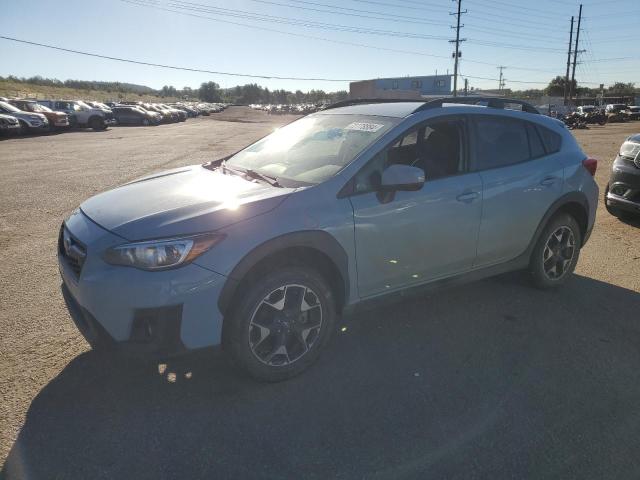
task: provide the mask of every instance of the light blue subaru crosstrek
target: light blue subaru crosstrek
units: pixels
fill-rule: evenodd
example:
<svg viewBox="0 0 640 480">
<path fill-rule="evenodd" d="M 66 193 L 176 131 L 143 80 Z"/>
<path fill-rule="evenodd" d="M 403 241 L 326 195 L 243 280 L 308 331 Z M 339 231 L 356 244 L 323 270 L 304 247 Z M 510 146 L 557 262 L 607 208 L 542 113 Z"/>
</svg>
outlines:
<svg viewBox="0 0 640 480">
<path fill-rule="evenodd" d="M 295 121 L 233 155 L 211 163 L 175 169 L 145 177 L 88 199 L 65 221 L 60 229 L 58 255 L 63 294 L 73 319 L 92 346 L 110 345 L 164 356 L 220 344 L 241 369 L 260 379 L 274 381 L 291 377 L 312 364 L 330 337 L 337 316 L 376 300 L 519 269 L 528 269 L 536 286 L 551 287 L 564 283 L 570 276 L 594 224 L 598 193 L 593 177 L 598 162 L 585 155 L 569 131 L 558 121 L 541 115 L 526 102 L 473 98 L 442 99 L 430 102 L 348 101 Z"/>
</svg>

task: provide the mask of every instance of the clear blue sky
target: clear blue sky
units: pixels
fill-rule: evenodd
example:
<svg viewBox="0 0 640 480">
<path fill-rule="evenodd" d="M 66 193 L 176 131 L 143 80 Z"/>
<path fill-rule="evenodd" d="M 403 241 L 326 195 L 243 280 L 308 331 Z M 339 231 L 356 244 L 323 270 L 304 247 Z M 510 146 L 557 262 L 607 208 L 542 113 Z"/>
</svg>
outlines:
<svg viewBox="0 0 640 480">
<path fill-rule="evenodd" d="M 453 70 L 452 45 L 445 39 L 453 38 L 454 2 L 447 0 L 190 0 L 129 0 L 66 0 L 59 2 L 47 0 L 3 1 L 0 5 L 0 35 L 101 54 L 157 63 L 219 71 L 299 77 L 350 79 L 429 74 Z M 579 0 L 463 0 L 463 35 L 461 73 L 477 88 L 497 88 L 498 65 L 505 65 L 506 86 L 514 89 L 542 87 L 552 76 L 565 74 L 569 19 L 578 13 Z M 348 82 L 269 80 L 169 70 L 93 58 L 0 40 L 0 75 L 41 76 L 61 79 L 106 80 L 143 84 L 156 88 L 166 85 L 199 87 L 200 82 L 214 80 L 224 87 L 253 82 L 275 89 L 348 89 Z M 589 86 L 620 81 L 640 83 L 640 53 L 635 44 L 640 23 L 640 0 L 585 0 L 580 48 L 588 50 L 581 55 L 576 74 L 578 82 Z M 367 48 L 351 44 L 360 44 L 382 49 Z"/>
</svg>

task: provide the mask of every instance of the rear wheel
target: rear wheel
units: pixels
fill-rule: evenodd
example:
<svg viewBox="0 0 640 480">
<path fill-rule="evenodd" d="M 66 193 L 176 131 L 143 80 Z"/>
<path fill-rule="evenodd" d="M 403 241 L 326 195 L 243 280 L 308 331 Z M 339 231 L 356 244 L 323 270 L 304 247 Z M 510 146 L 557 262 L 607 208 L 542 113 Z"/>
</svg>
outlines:
<svg viewBox="0 0 640 480">
<path fill-rule="evenodd" d="M 336 315 L 333 295 L 322 276 L 313 270 L 302 267 L 286 267 L 263 276 L 249 284 L 236 305 L 227 325 L 225 325 L 224 346 L 236 364 L 252 376 L 260 380 L 273 382 L 288 379 L 302 372 L 316 360 L 331 334 Z"/>
<path fill-rule="evenodd" d="M 530 270 L 532 274 L 534 283 L 538 288 L 550 288 L 564 284 L 575 268 L 578 261 L 582 238 L 580 229 L 574 217 L 568 214 L 561 214 L 552 218 L 540 236 L 530 258 Z"/>
</svg>

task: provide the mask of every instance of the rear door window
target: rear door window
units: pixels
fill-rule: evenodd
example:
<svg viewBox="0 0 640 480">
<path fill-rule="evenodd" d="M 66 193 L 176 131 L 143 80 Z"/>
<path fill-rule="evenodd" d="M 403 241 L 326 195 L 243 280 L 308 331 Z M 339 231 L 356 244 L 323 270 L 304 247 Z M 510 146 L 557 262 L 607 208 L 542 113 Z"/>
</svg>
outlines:
<svg viewBox="0 0 640 480">
<path fill-rule="evenodd" d="M 491 169 L 524 162 L 531 158 L 527 131 L 525 122 L 515 119 L 504 117 L 481 116 L 476 119 L 476 169 L 481 170 Z"/>
</svg>

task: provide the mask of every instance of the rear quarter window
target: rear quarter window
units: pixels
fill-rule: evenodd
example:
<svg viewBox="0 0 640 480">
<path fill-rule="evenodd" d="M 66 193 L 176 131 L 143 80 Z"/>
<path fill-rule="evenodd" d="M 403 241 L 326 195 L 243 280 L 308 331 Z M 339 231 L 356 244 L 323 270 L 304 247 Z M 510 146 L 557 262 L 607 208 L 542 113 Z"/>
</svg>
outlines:
<svg viewBox="0 0 640 480">
<path fill-rule="evenodd" d="M 545 127 L 539 126 L 541 125 L 536 125 L 536 129 L 538 130 L 541 139 L 544 145 L 547 154 L 551 154 L 560 151 L 562 143 L 562 139 L 559 134 Z"/>
</svg>

